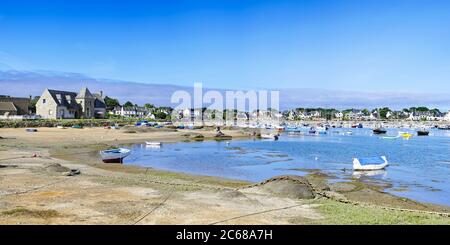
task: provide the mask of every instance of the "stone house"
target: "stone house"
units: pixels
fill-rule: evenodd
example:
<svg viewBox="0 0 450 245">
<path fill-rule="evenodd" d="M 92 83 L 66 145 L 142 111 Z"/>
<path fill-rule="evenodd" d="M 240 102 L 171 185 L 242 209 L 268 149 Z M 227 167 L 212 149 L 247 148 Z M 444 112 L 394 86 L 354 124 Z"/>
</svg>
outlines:
<svg viewBox="0 0 450 245">
<path fill-rule="evenodd" d="M 73 119 L 84 118 L 88 119 L 95 118 L 104 118 L 106 110 L 106 106 L 102 97 L 102 93 L 94 95 L 86 88 L 82 88 L 78 94 L 74 92 L 63 91 L 46 89 L 36 104 L 36 114 L 40 115 L 42 118 L 51 119 Z"/>
<path fill-rule="evenodd" d="M 30 100 L 31 99 L 25 98 L 21 98 L 13 97 L 2 95 L 0 95 L 0 115 L 7 115 L 11 116 L 20 115 L 25 115 L 29 113 L 28 107 Z"/>
</svg>

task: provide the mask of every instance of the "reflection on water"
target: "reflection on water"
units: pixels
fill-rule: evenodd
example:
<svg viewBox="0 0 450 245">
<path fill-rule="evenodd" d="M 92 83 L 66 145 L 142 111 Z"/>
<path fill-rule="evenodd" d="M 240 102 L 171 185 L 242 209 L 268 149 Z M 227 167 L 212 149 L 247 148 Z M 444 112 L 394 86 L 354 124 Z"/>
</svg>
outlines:
<svg viewBox="0 0 450 245">
<path fill-rule="evenodd" d="M 376 170 L 372 171 L 354 171 L 352 176 L 358 179 L 365 176 L 370 177 L 377 176 L 382 177 L 386 177 L 387 175 L 387 171 L 385 170 Z"/>
<path fill-rule="evenodd" d="M 336 178 L 331 181 L 343 181 L 353 178 L 359 178 L 364 181 L 383 181 L 393 186 L 386 191 L 421 201 L 450 205 L 450 133 L 445 131 L 432 130 L 430 136 L 416 137 L 406 140 L 400 138 L 387 140 L 373 134 L 367 129 L 333 129 L 327 135 L 313 136 L 293 135 L 283 134 L 278 141 L 264 140 L 233 140 L 228 143 L 212 141 L 185 143 L 167 143 L 159 147 L 150 147 L 143 144 L 132 145 L 132 155 L 125 159 L 125 164 L 130 164 L 174 171 L 254 181 L 260 181 L 280 174 L 293 174 L 302 175 L 307 174 L 309 170 L 320 170 Z M 366 172 L 352 172 L 352 157 L 368 157 L 386 155 L 390 164 L 386 171 Z M 407 191 L 397 191 L 399 186 L 409 186 Z M 388 135 L 397 135 L 396 130 L 389 130 Z"/>
</svg>

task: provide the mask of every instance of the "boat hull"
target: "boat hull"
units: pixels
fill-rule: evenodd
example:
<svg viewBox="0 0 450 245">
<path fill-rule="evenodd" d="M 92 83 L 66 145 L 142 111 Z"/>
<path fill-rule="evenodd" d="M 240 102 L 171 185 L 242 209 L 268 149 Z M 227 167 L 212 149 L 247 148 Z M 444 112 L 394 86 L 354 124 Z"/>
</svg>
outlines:
<svg viewBox="0 0 450 245">
<path fill-rule="evenodd" d="M 380 129 L 374 129 L 373 132 L 375 134 L 385 134 L 388 132 L 386 130 Z"/>
<path fill-rule="evenodd" d="M 429 132 L 427 131 L 418 131 L 417 134 L 419 136 L 428 136 L 429 134 Z"/>
<path fill-rule="evenodd" d="M 103 159 L 101 160 L 105 163 L 123 163 L 123 160 L 125 157 L 121 158 L 111 159 Z"/>
<path fill-rule="evenodd" d="M 121 149 L 113 150 L 100 151 L 100 154 L 104 163 L 123 163 L 123 159 L 130 155 L 131 153 L 131 151 L 127 149 L 119 148 Z"/>
<path fill-rule="evenodd" d="M 358 158 L 354 158 L 353 161 L 353 169 L 356 171 L 367 171 L 380 170 L 384 169 L 388 166 L 388 162 L 385 156 L 381 156 L 381 158 L 383 161 L 383 163 L 364 164 L 361 164 L 360 160 Z"/>
</svg>

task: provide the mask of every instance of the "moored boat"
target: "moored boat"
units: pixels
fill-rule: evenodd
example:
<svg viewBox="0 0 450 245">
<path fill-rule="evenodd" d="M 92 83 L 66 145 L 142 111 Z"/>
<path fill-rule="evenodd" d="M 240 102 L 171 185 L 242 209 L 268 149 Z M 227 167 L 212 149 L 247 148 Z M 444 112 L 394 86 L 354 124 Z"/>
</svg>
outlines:
<svg viewBox="0 0 450 245">
<path fill-rule="evenodd" d="M 275 134 L 261 134 L 261 138 L 264 139 L 269 139 L 278 140 L 278 138 L 279 136 Z"/>
<path fill-rule="evenodd" d="M 147 141 L 146 140 L 146 145 L 149 146 L 161 146 L 161 142 Z"/>
<path fill-rule="evenodd" d="M 399 136 L 403 137 L 405 139 L 410 139 L 413 135 L 409 133 L 405 132 L 399 132 Z"/>
<path fill-rule="evenodd" d="M 401 136 L 396 135 L 398 136 L 384 136 L 380 138 L 385 139 L 391 140 L 394 139 L 397 139 Z"/>
<path fill-rule="evenodd" d="M 100 151 L 100 154 L 104 163 L 122 163 L 124 158 L 130 155 L 131 154 L 131 150 L 123 148 L 119 148 L 115 149 L 111 149 L 102 151 Z"/>
<path fill-rule="evenodd" d="M 388 131 L 386 129 L 382 128 L 375 128 L 374 130 L 373 128 L 373 133 L 376 134 L 384 134 Z"/>
<path fill-rule="evenodd" d="M 385 168 L 388 166 L 388 162 L 385 156 L 380 156 L 382 157 L 359 158 L 353 158 L 353 169 L 357 171 L 363 171 L 380 170 Z"/>
<path fill-rule="evenodd" d="M 417 133 L 418 136 L 428 136 L 429 135 L 429 131 L 424 129 L 420 129 L 422 130 L 418 130 Z"/>
</svg>

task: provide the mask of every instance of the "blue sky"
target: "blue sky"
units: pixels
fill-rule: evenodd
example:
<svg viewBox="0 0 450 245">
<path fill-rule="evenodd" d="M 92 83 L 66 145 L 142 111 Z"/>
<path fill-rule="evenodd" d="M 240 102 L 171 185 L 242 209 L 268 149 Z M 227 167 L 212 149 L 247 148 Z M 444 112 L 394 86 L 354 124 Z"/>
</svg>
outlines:
<svg viewBox="0 0 450 245">
<path fill-rule="evenodd" d="M 205 87 L 241 89 L 260 88 L 318 88 L 372 91 L 429 92 L 450 93 L 450 1 L 383 0 L 275 1 L 217 1 L 135 1 L 83 1 L 1 0 L 0 5 L 0 68 L 5 69 L 66 71 L 83 73 L 93 77 L 119 79 L 138 82 L 191 85 L 195 82 L 203 82 Z"/>
</svg>

